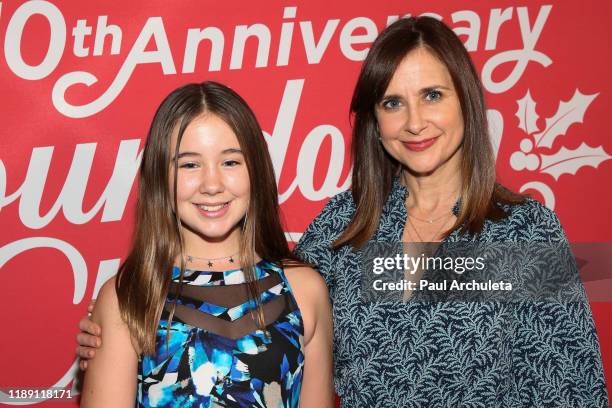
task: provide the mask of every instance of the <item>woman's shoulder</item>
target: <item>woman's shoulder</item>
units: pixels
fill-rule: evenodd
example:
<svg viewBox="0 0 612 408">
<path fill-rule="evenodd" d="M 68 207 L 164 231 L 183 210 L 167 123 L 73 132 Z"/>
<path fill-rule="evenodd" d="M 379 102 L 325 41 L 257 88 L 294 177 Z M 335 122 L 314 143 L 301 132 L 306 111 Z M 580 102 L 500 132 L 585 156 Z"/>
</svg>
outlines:
<svg viewBox="0 0 612 408">
<path fill-rule="evenodd" d="M 347 213 L 352 214 L 355 210 L 355 204 L 353 200 L 352 189 L 348 189 L 331 197 L 323 208 L 322 212 L 332 213 L 340 215 Z"/>
<path fill-rule="evenodd" d="M 298 249 L 307 243 L 312 244 L 318 244 L 317 246 L 328 245 L 335 240 L 351 221 L 355 210 L 355 206 L 353 200 L 351 190 L 347 190 L 330 198 L 320 212 L 306 229 L 298 245 Z"/>
<path fill-rule="evenodd" d="M 347 224 L 351 220 L 356 208 L 355 204 L 353 200 L 352 190 L 348 189 L 331 197 L 321 211 L 315 220 L 315 221 L 320 218 L 332 219 L 343 222 Z"/>
<path fill-rule="evenodd" d="M 537 223 L 547 223 L 559 220 L 554 212 L 554 211 L 547 207 L 537 200 L 526 196 L 522 203 L 514 204 L 506 204 L 502 205 L 507 214 L 509 219 L 514 222 Z"/>
<path fill-rule="evenodd" d="M 561 224 L 555 212 L 535 199 L 527 197 L 521 203 L 513 204 L 505 204 L 501 205 L 508 216 L 499 222 L 493 224 L 493 229 L 504 234 L 508 238 L 515 238 L 520 240 L 539 241 L 554 241 L 565 239 Z"/>
</svg>

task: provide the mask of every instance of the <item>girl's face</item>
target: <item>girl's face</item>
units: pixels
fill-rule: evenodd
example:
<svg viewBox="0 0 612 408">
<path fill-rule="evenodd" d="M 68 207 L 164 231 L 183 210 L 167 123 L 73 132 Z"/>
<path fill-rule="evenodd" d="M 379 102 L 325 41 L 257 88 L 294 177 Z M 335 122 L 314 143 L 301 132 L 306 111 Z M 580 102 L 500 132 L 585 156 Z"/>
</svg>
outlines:
<svg viewBox="0 0 612 408">
<path fill-rule="evenodd" d="M 380 103 L 375 108 L 382 144 L 386 151 L 412 173 L 423 175 L 432 174 L 445 168 L 450 171 L 459 171 L 460 153 L 464 130 L 461 106 L 449 72 L 443 63 L 424 48 L 418 48 L 407 54 L 397 68 Z"/>
<path fill-rule="evenodd" d="M 190 247 L 190 240 L 202 239 L 212 242 L 220 242 L 226 239 L 240 237 L 240 222 L 247 212 L 250 194 L 250 180 L 244 157 L 237 138 L 230 126 L 218 116 L 210 113 L 206 113 L 195 118 L 187 127 L 181 140 L 178 157 L 177 198 L 178 213 L 181 219 L 186 248 Z M 170 167 L 169 186 L 171 193 L 174 179 L 174 166 L 171 162 Z M 171 152 L 174 153 L 178 135 L 176 130 L 172 135 Z"/>
</svg>

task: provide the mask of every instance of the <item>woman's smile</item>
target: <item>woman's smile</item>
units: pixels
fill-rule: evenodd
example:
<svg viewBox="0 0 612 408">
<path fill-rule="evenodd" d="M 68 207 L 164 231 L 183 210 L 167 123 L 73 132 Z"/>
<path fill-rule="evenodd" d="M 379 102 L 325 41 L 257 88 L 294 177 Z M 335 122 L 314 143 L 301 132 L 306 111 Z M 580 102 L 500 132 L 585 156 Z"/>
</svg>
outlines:
<svg viewBox="0 0 612 408">
<path fill-rule="evenodd" d="M 406 141 L 401 143 L 408 149 L 408 150 L 416 152 L 420 152 L 425 150 L 432 146 L 436 141 L 437 141 L 438 137 L 433 137 L 435 138 L 422 139 L 424 140 L 416 141 Z"/>
</svg>

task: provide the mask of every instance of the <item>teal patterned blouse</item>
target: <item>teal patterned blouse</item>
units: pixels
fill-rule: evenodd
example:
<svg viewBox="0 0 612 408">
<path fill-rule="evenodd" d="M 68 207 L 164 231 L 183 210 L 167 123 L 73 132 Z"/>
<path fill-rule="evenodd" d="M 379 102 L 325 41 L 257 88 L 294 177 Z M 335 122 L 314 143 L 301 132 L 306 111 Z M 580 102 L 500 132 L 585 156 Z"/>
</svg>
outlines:
<svg viewBox="0 0 612 408">
<path fill-rule="evenodd" d="M 343 407 L 590 407 L 609 407 L 597 335 L 588 302 L 581 283 L 571 302 L 495 302 L 421 302 L 417 301 L 399 302 L 367 301 L 361 296 L 359 251 L 346 246 L 333 251 L 329 246 L 349 224 L 355 209 L 350 190 L 332 198 L 307 229 L 295 249 L 296 254 L 316 266 L 328 284 L 334 315 L 334 344 L 335 386 Z M 568 249 L 566 238 L 556 215 L 535 200 L 527 199 L 523 204 L 506 207 L 509 217 L 497 222 L 486 221 L 483 230 L 476 236 L 455 231 L 443 242 L 461 242 L 554 243 Z M 407 216 L 405 207 L 406 189 L 396 178 L 371 243 L 400 243 Z"/>
</svg>

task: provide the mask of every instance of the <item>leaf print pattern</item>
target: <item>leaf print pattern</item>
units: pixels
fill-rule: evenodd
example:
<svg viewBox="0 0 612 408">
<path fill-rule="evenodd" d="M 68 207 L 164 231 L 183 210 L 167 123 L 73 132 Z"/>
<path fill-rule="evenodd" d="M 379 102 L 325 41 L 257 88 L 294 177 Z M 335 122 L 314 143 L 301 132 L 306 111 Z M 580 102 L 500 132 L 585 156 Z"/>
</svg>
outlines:
<svg viewBox="0 0 612 408">
<path fill-rule="evenodd" d="M 571 301 L 469 302 L 366 302 L 362 299 L 360 283 L 360 251 L 347 247 L 331 250 L 330 245 L 348 225 L 356 208 L 349 190 L 330 199 L 320 214 L 310 225 L 295 248 L 296 254 L 316 266 L 328 284 L 334 317 L 334 342 L 335 386 L 343 407 L 586 407 L 609 407 L 597 336 L 588 302 L 581 284 Z M 445 242 L 555 243 L 566 250 L 561 252 L 559 262 L 573 262 L 563 230 L 555 214 L 535 200 L 528 199 L 522 204 L 504 208 L 510 216 L 499 222 L 486 221 L 483 230 L 477 236 L 452 232 Z M 385 205 L 378 228 L 371 242 L 394 244 L 400 242 L 407 215 L 404 204 L 407 190 L 395 179 L 392 191 Z"/>
</svg>

